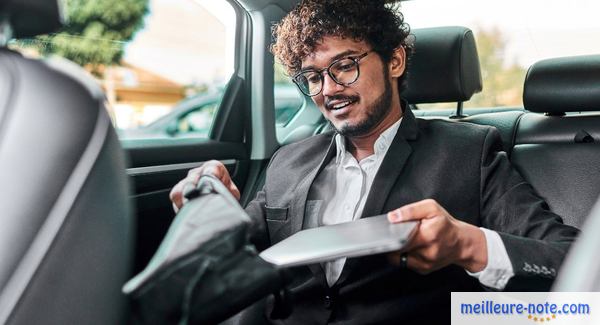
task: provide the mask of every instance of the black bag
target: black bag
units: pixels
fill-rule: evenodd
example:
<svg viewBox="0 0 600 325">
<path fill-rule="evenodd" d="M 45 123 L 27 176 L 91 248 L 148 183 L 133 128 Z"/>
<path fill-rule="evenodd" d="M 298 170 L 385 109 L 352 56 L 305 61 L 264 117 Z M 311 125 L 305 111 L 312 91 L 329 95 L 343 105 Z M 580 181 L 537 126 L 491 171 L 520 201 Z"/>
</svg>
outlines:
<svg viewBox="0 0 600 325">
<path fill-rule="evenodd" d="M 278 292 L 284 287 L 283 277 L 277 269 L 257 256 L 255 248 L 250 244 L 248 231 L 250 223 L 250 218 L 220 181 L 210 176 L 203 176 L 200 180 L 197 189 L 185 196 L 192 200 L 185 204 L 174 220 L 159 248 L 146 268 L 139 274 L 125 284 L 122 291 L 132 299 L 133 311 L 137 321 L 148 324 L 198 324 L 217 323 L 226 319 L 267 295 Z"/>
</svg>

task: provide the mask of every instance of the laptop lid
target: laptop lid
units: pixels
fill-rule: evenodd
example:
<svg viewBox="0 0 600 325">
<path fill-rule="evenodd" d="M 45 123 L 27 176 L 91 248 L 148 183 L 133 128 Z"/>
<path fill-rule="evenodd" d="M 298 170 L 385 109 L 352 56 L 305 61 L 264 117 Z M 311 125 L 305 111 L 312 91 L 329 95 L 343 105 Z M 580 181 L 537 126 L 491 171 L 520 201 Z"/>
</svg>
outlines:
<svg viewBox="0 0 600 325">
<path fill-rule="evenodd" d="M 406 246 L 416 231 L 418 222 L 414 221 L 391 224 L 385 214 L 344 223 L 302 230 L 261 252 L 259 256 L 268 262 L 280 267 L 290 267 L 325 262 L 341 258 L 358 257 L 400 250 Z"/>
</svg>

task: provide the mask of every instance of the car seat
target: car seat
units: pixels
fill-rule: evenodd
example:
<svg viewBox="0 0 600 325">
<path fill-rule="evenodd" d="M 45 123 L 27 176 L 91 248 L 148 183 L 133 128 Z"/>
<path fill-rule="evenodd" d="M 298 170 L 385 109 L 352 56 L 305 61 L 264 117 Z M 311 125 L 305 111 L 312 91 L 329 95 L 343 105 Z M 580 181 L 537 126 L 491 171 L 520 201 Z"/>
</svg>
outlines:
<svg viewBox="0 0 600 325">
<path fill-rule="evenodd" d="M 25 38 L 53 31 L 61 25 L 60 5 L 56 1 L 38 0 L 3 0 L 0 4 L 0 126 L 0 302 L 0 324 L 112 324 L 125 323 L 126 300 L 119 290 L 130 274 L 133 239 L 124 156 L 105 108 L 105 98 L 98 84 L 78 66 L 65 60 L 31 60 L 6 47 L 11 37 Z"/>
</svg>

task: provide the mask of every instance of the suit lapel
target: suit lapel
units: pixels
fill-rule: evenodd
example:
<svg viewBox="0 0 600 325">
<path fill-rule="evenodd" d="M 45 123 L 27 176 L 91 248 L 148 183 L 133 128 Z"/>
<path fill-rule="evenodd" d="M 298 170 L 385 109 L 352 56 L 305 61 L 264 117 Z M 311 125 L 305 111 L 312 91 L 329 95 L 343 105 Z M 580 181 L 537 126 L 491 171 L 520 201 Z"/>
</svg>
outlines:
<svg viewBox="0 0 600 325">
<path fill-rule="evenodd" d="M 406 162 L 412 152 L 412 148 L 408 141 L 416 139 L 417 133 L 417 127 L 415 117 L 409 109 L 406 109 L 400 127 L 385 156 L 374 179 L 362 213 L 361 218 L 378 215 L 388 211 L 381 211 L 398 177 L 401 173 Z"/>
<path fill-rule="evenodd" d="M 305 210 L 306 202 L 310 188 L 316 177 L 335 155 L 336 151 L 335 142 L 335 133 L 333 133 L 326 153 L 318 163 L 318 165 L 312 166 L 307 170 L 307 174 L 300 183 L 296 186 L 294 199 L 291 206 L 292 214 L 291 235 L 301 230 L 305 215 Z"/>
<path fill-rule="evenodd" d="M 296 193 L 295 198 L 292 203 L 291 233 L 292 235 L 301 230 L 304 221 L 305 215 L 306 202 L 310 188 L 316 177 L 336 154 L 335 137 L 335 133 L 333 133 L 326 153 L 315 168 L 313 167 L 307 171 L 308 173 L 306 177 L 298 184 L 295 191 Z M 321 283 L 327 286 L 325 274 L 321 264 L 308 264 L 308 268 Z"/>
<path fill-rule="evenodd" d="M 382 210 L 408 159 L 412 152 L 412 148 L 408 141 L 416 140 L 418 133 L 418 128 L 416 120 L 410 109 L 406 108 L 404 111 L 403 118 L 399 129 L 386 154 L 374 179 L 362 213 L 361 218 L 373 216 L 388 212 Z M 346 262 L 338 283 L 344 282 L 359 259 L 348 259 Z M 407 105 L 402 106 L 407 107 Z"/>
</svg>

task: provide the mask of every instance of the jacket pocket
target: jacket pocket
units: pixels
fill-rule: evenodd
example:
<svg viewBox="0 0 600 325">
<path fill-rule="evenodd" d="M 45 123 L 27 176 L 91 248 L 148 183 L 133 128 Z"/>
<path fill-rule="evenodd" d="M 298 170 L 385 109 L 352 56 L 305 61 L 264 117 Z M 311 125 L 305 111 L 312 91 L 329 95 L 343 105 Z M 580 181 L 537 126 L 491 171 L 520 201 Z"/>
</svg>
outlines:
<svg viewBox="0 0 600 325">
<path fill-rule="evenodd" d="M 266 213 L 266 217 L 267 221 L 286 221 L 288 217 L 288 213 L 289 207 L 283 207 L 265 206 Z"/>
</svg>

